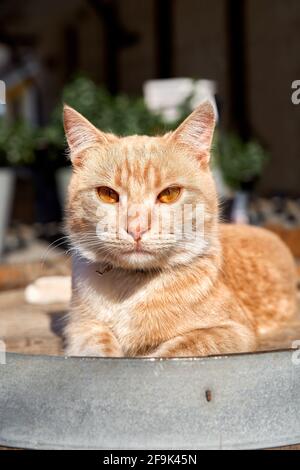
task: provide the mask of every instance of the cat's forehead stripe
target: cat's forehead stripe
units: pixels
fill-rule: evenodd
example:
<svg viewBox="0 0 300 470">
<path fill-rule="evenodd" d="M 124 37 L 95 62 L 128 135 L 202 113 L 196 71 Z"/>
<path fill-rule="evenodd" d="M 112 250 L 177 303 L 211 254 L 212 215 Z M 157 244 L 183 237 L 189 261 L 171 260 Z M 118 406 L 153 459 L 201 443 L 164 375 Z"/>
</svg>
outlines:
<svg viewBox="0 0 300 470">
<path fill-rule="evenodd" d="M 153 159 L 158 156 L 160 150 L 159 145 L 155 145 L 152 141 L 145 141 L 139 142 L 139 146 L 134 142 L 128 142 L 123 144 L 121 148 L 121 161 L 116 165 L 114 179 L 115 184 L 129 192 L 133 192 L 136 188 L 137 185 L 151 188 L 160 186 L 161 182 L 161 171 L 156 161 L 156 164 Z"/>
</svg>

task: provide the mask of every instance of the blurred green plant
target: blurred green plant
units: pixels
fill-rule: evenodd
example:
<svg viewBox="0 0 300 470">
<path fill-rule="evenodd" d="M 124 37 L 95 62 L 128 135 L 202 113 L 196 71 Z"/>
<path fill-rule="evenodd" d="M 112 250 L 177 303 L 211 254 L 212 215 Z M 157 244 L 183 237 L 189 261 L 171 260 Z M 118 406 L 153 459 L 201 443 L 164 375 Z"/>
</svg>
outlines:
<svg viewBox="0 0 300 470">
<path fill-rule="evenodd" d="M 216 131 L 213 147 L 213 156 L 214 164 L 219 167 L 225 181 L 230 188 L 237 190 L 253 184 L 261 176 L 266 164 L 269 159 L 269 155 L 259 142 L 252 140 L 246 142 L 241 139 L 241 137 L 234 133 L 222 134 Z"/>
<path fill-rule="evenodd" d="M 62 111 L 63 103 L 68 104 L 81 113 L 98 128 L 121 136 L 135 134 L 153 135 L 163 133 L 174 129 L 191 112 L 191 102 L 193 95 L 189 96 L 179 108 L 179 119 L 170 123 L 166 123 L 159 114 L 155 114 L 149 110 L 142 98 L 134 98 L 124 95 L 111 96 L 103 87 L 97 85 L 87 77 L 79 76 L 64 87 L 59 105 L 55 108 L 48 125 L 40 129 L 34 129 L 24 121 L 12 123 L 0 117 L 0 166 L 30 165 L 36 162 L 38 158 L 38 151 L 46 149 L 48 157 L 58 166 L 65 166 L 68 161 L 65 155 L 66 143 L 62 120 Z M 256 141 L 245 142 L 236 134 L 222 134 L 217 131 L 214 138 L 213 149 L 213 163 L 219 167 L 227 184 L 234 189 L 239 189 L 245 184 L 253 182 L 260 176 L 268 159 L 268 155 L 260 144 Z"/>
<path fill-rule="evenodd" d="M 125 95 L 112 96 L 102 87 L 97 86 L 94 82 L 85 77 L 77 77 L 72 82 L 65 86 L 62 95 L 61 102 L 54 111 L 51 119 L 49 125 L 44 128 L 40 134 L 40 138 L 43 144 L 51 148 L 53 156 L 62 154 L 66 144 L 62 122 L 62 109 L 63 103 L 70 105 L 84 116 L 98 128 L 104 131 L 111 132 L 121 136 L 133 134 L 143 134 L 152 135 L 169 130 L 173 127 L 164 123 L 161 117 L 148 110 L 144 101 L 142 98 L 132 98 Z"/>
<path fill-rule="evenodd" d="M 35 157 L 36 139 L 36 131 L 24 121 L 19 121 L 12 123 L 1 117 L 0 122 L 0 167 L 9 166 L 28 165 L 34 162 Z"/>
</svg>

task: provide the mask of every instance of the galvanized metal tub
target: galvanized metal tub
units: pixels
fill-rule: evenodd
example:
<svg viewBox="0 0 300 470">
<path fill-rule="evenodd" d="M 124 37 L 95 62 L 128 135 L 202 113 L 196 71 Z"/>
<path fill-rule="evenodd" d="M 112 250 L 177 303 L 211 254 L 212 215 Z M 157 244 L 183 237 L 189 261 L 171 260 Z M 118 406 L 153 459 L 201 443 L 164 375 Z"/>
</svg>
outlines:
<svg viewBox="0 0 300 470">
<path fill-rule="evenodd" d="M 36 449 L 243 449 L 270 447 L 300 443 L 300 367 L 295 360 L 295 351 L 274 352 L 204 358 L 157 359 L 68 358 L 44 356 L 29 356 L 10 353 L 6 358 L 6 364 L 0 365 L 0 445 Z"/>
</svg>

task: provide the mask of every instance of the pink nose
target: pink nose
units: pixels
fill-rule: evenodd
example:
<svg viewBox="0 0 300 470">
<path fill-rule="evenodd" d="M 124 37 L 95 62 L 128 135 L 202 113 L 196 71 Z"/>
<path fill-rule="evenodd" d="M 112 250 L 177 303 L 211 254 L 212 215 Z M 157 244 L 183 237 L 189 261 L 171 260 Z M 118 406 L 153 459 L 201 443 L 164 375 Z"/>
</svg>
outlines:
<svg viewBox="0 0 300 470">
<path fill-rule="evenodd" d="M 141 240 L 143 234 L 147 232 L 147 230 L 142 230 L 138 227 L 134 229 L 130 228 L 127 229 L 127 233 L 132 237 L 135 242 L 137 242 Z"/>
</svg>

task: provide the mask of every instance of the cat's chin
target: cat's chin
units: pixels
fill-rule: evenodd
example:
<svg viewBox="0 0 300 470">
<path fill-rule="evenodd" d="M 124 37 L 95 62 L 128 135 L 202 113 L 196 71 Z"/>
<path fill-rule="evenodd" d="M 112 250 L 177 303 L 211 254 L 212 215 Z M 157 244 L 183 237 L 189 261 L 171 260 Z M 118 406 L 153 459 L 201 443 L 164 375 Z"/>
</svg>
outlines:
<svg viewBox="0 0 300 470">
<path fill-rule="evenodd" d="M 100 263 L 104 265 L 108 264 L 115 268 L 118 268 L 134 270 L 148 270 L 161 267 L 161 258 L 156 256 L 156 254 L 149 251 L 121 251 L 121 250 L 116 253 L 111 253 L 110 257 L 104 256 L 100 253 L 95 252 L 88 250 L 83 247 L 79 247 L 76 256 L 79 258 L 85 259 L 88 263 Z"/>
<path fill-rule="evenodd" d="M 193 252 L 188 252 L 183 250 L 182 252 L 172 253 L 168 252 L 159 256 L 154 252 L 128 252 L 118 253 L 118 257 L 111 260 L 111 264 L 115 267 L 131 270 L 137 270 L 146 271 L 156 269 L 168 269 L 183 265 L 189 265 L 197 257 L 204 253 L 200 250 Z"/>
<path fill-rule="evenodd" d="M 103 256 L 101 252 L 93 252 L 82 247 L 78 250 L 78 256 L 83 258 L 90 263 L 98 263 L 110 265 L 114 268 L 119 268 L 129 270 L 135 270 L 146 271 L 156 269 L 171 269 L 177 266 L 184 265 L 188 265 L 193 262 L 195 258 L 201 256 L 209 251 L 209 244 L 203 240 L 203 242 L 196 245 L 192 244 L 178 250 L 169 250 L 165 252 L 160 252 L 148 250 L 120 250 L 111 252 L 109 258 L 107 256 Z"/>
<path fill-rule="evenodd" d="M 154 253 L 147 251 L 133 251 L 131 252 L 127 252 L 119 253 L 116 262 L 119 266 L 126 269 L 147 270 L 160 267 L 161 265 L 161 260 L 157 258 Z"/>
</svg>

